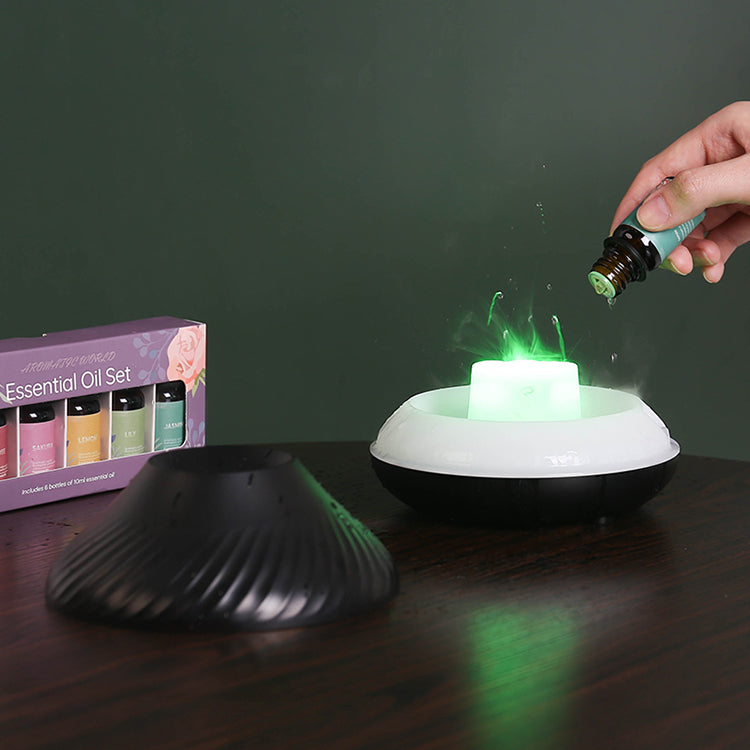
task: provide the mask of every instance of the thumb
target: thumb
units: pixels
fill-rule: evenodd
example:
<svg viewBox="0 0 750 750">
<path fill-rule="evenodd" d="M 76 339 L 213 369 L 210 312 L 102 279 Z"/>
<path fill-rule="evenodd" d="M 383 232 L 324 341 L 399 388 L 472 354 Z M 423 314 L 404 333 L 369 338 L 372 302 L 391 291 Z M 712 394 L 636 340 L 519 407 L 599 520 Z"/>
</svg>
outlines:
<svg viewBox="0 0 750 750">
<path fill-rule="evenodd" d="M 683 171 L 652 193 L 643 203 L 637 211 L 637 219 L 644 228 L 650 231 L 659 231 L 677 226 L 693 218 L 706 208 L 733 203 L 750 204 L 750 154 L 745 154 L 739 157 L 722 162 Z"/>
</svg>

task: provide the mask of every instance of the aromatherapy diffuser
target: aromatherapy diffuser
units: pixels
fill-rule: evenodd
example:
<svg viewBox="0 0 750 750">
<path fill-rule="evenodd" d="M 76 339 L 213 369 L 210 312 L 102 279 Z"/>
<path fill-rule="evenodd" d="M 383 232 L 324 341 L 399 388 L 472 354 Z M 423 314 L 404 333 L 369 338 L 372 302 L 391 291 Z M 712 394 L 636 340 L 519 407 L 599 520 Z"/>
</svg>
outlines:
<svg viewBox="0 0 750 750">
<path fill-rule="evenodd" d="M 47 601 L 56 609 L 73 616 L 129 626 L 210 630 L 261 630 L 317 624 L 363 613 L 389 600 L 397 591 L 397 575 L 390 555 L 369 529 L 355 519 L 317 483 L 300 461 L 281 451 L 240 446 L 183 449 L 153 456 L 107 510 L 100 522 L 73 540 L 54 563 L 47 580 Z"/>
<path fill-rule="evenodd" d="M 457 521 L 492 523 L 505 526 L 531 526 L 589 521 L 626 514 L 651 499 L 665 486 L 673 474 L 679 448 L 658 416 L 637 396 L 618 390 L 578 385 L 577 365 L 569 362 L 477 362 L 472 369 L 471 385 L 446 388 L 419 394 L 404 402 L 384 424 L 371 448 L 372 465 L 383 485 L 397 497 L 420 511 Z"/>
</svg>

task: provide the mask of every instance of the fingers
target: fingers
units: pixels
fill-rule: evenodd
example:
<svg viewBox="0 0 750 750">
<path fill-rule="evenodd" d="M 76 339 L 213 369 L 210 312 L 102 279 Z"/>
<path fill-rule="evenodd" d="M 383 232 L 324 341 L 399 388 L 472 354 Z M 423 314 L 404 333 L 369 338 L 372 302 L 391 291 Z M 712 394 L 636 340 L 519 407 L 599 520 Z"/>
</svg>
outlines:
<svg viewBox="0 0 750 750">
<path fill-rule="evenodd" d="M 663 185 L 644 201 L 637 213 L 637 218 L 643 227 L 651 231 L 659 231 L 682 224 L 695 216 L 708 207 L 737 203 L 750 205 L 750 154 L 746 154 L 723 162 L 685 170 L 668 183 Z"/>
<path fill-rule="evenodd" d="M 688 247 L 684 245 L 680 245 L 662 262 L 661 267 L 683 276 L 689 274 L 694 268 L 693 257 Z"/>
<path fill-rule="evenodd" d="M 710 232 L 704 242 L 714 242 L 719 252 L 719 261 L 704 268 L 703 275 L 706 280 L 712 283 L 718 282 L 723 274 L 725 264 L 736 248 L 750 240 L 750 215 L 739 211 L 729 218 Z"/>
<path fill-rule="evenodd" d="M 651 191 L 667 177 L 679 175 L 687 170 L 693 170 L 707 165 L 734 159 L 750 151 L 750 101 L 730 104 L 709 117 L 644 164 L 617 208 L 611 230 L 617 226 L 645 200 Z M 719 204 L 714 201 L 705 203 L 688 215 L 678 213 L 678 218 L 671 227 L 690 219 L 706 207 Z M 732 200 L 724 202 L 747 202 Z M 672 207 L 668 203 L 667 212 Z M 679 184 L 671 189 L 679 188 Z M 649 226 L 653 230 L 658 228 Z"/>
<path fill-rule="evenodd" d="M 707 282 L 716 283 L 721 279 L 727 261 L 737 247 L 750 241 L 750 112 L 750 100 L 728 105 L 679 138 L 667 148 L 644 164 L 617 208 L 610 233 L 629 215 L 637 209 L 637 219 L 645 229 L 656 232 L 676 227 L 706 210 L 706 216 L 693 234 L 703 235 L 689 237 L 667 257 L 661 266 L 684 276 L 698 266 Z"/>
<path fill-rule="evenodd" d="M 707 163 L 707 150 L 704 144 L 704 138 L 709 137 L 702 132 L 710 121 L 708 120 L 679 138 L 667 148 L 644 164 L 628 190 L 616 211 L 612 229 L 617 226 L 645 200 L 650 193 L 668 178 L 675 176 L 687 169 L 700 167 Z"/>
<path fill-rule="evenodd" d="M 703 239 L 688 247 L 682 244 L 676 248 L 661 265 L 661 267 L 683 276 L 689 274 L 694 267 L 703 268 L 703 275 L 706 280 L 715 283 L 721 278 L 724 268 L 721 251 L 715 242 Z"/>
<path fill-rule="evenodd" d="M 682 275 L 688 275 L 696 266 L 701 268 L 704 279 L 710 283 L 716 283 L 722 278 L 727 260 L 731 257 L 736 248 L 750 240 L 750 213 L 736 212 L 709 231 L 705 238 L 689 238 L 686 243 L 677 247 L 665 260 L 662 267 Z"/>
<path fill-rule="evenodd" d="M 637 209 L 644 199 L 646 195 L 669 176 L 660 165 L 647 162 L 630 187 L 616 210 L 610 230 L 610 234 L 621 224 L 624 219 Z"/>
<path fill-rule="evenodd" d="M 708 268 L 704 269 L 703 274 L 705 280 L 710 283 L 718 283 L 724 275 L 725 266 L 722 262 Z"/>
</svg>

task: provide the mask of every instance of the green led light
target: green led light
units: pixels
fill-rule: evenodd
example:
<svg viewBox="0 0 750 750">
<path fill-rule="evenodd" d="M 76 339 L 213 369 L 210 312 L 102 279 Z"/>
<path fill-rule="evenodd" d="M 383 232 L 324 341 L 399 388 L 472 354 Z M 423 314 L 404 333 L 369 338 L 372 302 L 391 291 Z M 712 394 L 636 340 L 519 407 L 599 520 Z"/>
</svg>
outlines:
<svg viewBox="0 0 750 750">
<path fill-rule="evenodd" d="M 477 362 L 472 366 L 468 413 L 469 419 L 507 421 L 554 421 L 576 419 L 581 417 L 578 366 L 573 362 L 543 361 L 523 359 L 511 361 L 486 360 Z"/>
</svg>

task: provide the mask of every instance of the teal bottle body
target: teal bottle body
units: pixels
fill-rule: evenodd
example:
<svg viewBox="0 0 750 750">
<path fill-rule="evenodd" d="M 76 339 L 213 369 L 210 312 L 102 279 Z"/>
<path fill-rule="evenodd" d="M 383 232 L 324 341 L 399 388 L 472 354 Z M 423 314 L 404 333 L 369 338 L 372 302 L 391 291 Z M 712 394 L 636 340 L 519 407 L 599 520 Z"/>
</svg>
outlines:
<svg viewBox="0 0 750 750">
<path fill-rule="evenodd" d="M 642 227 L 636 218 L 637 210 L 627 217 L 616 231 L 613 236 L 617 235 L 621 228 L 633 227 L 642 235 L 644 243 L 650 243 L 658 257 L 657 266 L 661 264 L 676 247 L 683 242 L 705 217 L 705 210 L 688 221 L 676 227 L 656 232 L 651 232 Z"/>
<path fill-rule="evenodd" d="M 185 440 L 185 387 L 183 381 L 171 381 L 166 383 L 161 383 L 156 386 L 154 436 L 154 450 L 168 450 L 181 447 Z"/>
</svg>

